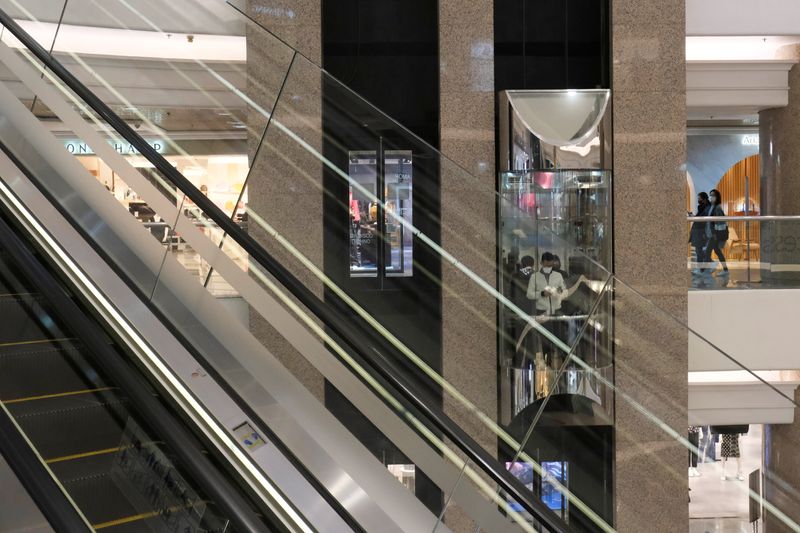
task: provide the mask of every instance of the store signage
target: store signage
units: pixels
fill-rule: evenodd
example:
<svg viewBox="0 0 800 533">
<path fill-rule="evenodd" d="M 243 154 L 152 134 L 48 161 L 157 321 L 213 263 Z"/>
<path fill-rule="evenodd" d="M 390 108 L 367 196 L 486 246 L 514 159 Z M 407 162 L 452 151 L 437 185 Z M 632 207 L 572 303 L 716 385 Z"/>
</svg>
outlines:
<svg viewBox="0 0 800 533">
<path fill-rule="evenodd" d="M 745 146 L 759 146 L 759 134 L 750 134 L 748 135 L 743 135 L 742 137 L 741 144 Z"/>
<path fill-rule="evenodd" d="M 79 140 L 69 140 L 64 142 L 64 146 L 69 153 L 76 155 L 94 155 L 95 153 L 89 145 Z M 123 155 L 138 155 L 139 151 L 134 148 L 131 144 L 109 140 L 109 144 L 119 153 Z M 165 151 L 165 143 L 160 140 L 147 140 L 148 144 L 157 152 L 161 154 Z"/>
</svg>

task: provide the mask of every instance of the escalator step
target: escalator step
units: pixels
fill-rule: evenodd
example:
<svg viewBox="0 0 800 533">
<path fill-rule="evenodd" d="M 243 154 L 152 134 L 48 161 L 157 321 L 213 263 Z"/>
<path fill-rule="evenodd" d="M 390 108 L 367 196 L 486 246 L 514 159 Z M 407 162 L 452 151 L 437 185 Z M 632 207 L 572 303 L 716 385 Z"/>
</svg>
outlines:
<svg viewBox="0 0 800 533">
<path fill-rule="evenodd" d="M 118 445 L 110 448 L 89 450 L 81 453 L 47 458 L 47 464 L 55 476 L 63 483 L 68 483 L 86 477 L 93 477 L 110 473 L 121 450 Z"/>
<path fill-rule="evenodd" d="M 125 474 L 119 469 L 110 474 L 81 479 L 64 483 L 65 487 L 75 502 L 95 528 L 101 530 L 114 527 L 113 531 L 119 531 L 120 526 L 138 523 L 139 529 L 132 530 L 144 531 L 145 521 L 154 520 L 147 525 L 155 526 L 155 531 L 173 531 L 175 526 L 175 517 L 183 517 L 193 514 L 189 506 L 178 503 L 174 500 L 164 499 L 156 492 L 148 494 L 142 492 L 129 482 Z M 173 515 L 172 521 L 167 517 Z"/>
<path fill-rule="evenodd" d="M 0 351 L 0 399 L 4 400 L 93 388 L 104 387 L 103 383 L 88 364 L 78 348 L 71 344 L 61 345 L 46 344 L 19 347 L 13 353 L 8 349 L 4 352 Z"/>
<path fill-rule="evenodd" d="M 51 407 L 58 403 L 59 408 L 40 409 L 39 401 L 8 405 L 17 422 L 45 460 L 119 446 L 122 432 L 128 417 L 125 399 L 118 399 L 111 402 L 105 401 L 96 394 L 88 394 L 79 400 L 59 398 L 43 401 Z"/>
<path fill-rule="evenodd" d="M 3 318 L 0 328 L 0 344 L 5 343 L 41 338 L 62 338 L 67 336 L 56 324 L 49 313 L 40 304 L 41 296 L 37 295 L 32 296 L 28 295 L 20 296 L 0 295 L 0 314 Z"/>
<path fill-rule="evenodd" d="M 122 449 L 119 445 L 111 448 L 93 450 L 77 454 L 57 457 L 53 457 L 47 460 L 48 465 L 58 479 L 65 483 L 85 477 L 109 474 L 118 460 Z M 174 460 L 174 458 L 165 453 L 170 460 Z M 157 445 L 163 444 L 156 441 Z"/>
<path fill-rule="evenodd" d="M 139 515 L 149 510 L 141 508 L 129 500 L 135 495 L 126 496 L 124 489 L 119 487 L 120 482 L 118 478 L 110 474 L 102 474 L 93 476 L 81 478 L 62 483 L 77 505 L 82 511 L 90 523 L 97 525 Z"/>
</svg>

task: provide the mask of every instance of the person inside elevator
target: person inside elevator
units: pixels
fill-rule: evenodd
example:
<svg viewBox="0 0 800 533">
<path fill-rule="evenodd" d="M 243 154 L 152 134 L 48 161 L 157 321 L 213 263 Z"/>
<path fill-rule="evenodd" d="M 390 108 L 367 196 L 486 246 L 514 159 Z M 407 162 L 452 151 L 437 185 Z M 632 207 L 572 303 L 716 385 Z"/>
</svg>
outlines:
<svg viewBox="0 0 800 533">
<path fill-rule="evenodd" d="M 526 295 L 528 299 L 533 301 L 534 313 L 547 331 L 558 338 L 563 338 L 563 333 L 560 328 L 561 322 L 555 320 L 555 315 L 559 314 L 562 299 L 566 292 L 566 287 L 562 275 L 554 269 L 555 256 L 549 252 L 544 252 L 541 257 L 540 268 L 530 278 Z M 542 372 L 544 363 L 557 371 L 561 365 L 561 356 L 558 352 L 556 345 L 544 335 L 536 335 L 540 348 L 536 353 L 535 359 L 538 369 L 537 376 L 548 374 Z"/>
<path fill-rule="evenodd" d="M 529 315 L 532 313 L 532 303 L 526 296 L 530 279 L 534 273 L 535 261 L 531 255 L 525 255 L 520 259 L 519 267 L 511 279 L 509 295 L 511 302 L 523 312 Z M 533 357 L 535 350 L 534 335 L 526 335 L 528 318 L 514 314 L 511 319 L 511 329 L 512 343 L 517 346 L 514 349 L 514 367 L 523 368 L 527 360 Z"/>
<path fill-rule="evenodd" d="M 553 270 L 561 275 L 563 280 L 564 280 L 565 286 L 569 286 L 569 273 L 562 269 L 562 265 L 561 260 L 559 256 L 554 254 L 553 257 L 554 258 L 553 263 Z"/>
<path fill-rule="evenodd" d="M 530 314 L 532 310 L 530 307 L 531 302 L 527 299 L 526 295 L 530 280 L 534 272 L 535 262 L 534 258 L 529 255 L 525 255 L 520 260 L 518 270 L 512 276 L 510 295 L 512 302 L 516 305 L 524 312 Z"/>
<path fill-rule="evenodd" d="M 710 223 L 712 228 L 709 249 L 707 256 L 710 262 L 712 250 L 716 254 L 723 268 L 723 273 L 728 273 L 728 269 L 723 250 L 729 237 L 727 222 L 723 221 L 719 221 Z M 721 195 L 718 190 L 712 189 L 709 194 L 710 205 L 709 216 L 726 216 L 721 205 Z"/>
<path fill-rule="evenodd" d="M 696 256 L 696 261 L 699 267 L 699 272 L 704 273 L 710 259 L 709 243 L 711 235 L 710 223 L 706 222 L 694 221 L 691 226 L 689 242 L 695 250 Z M 709 195 L 705 192 L 700 192 L 697 199 L 698 203 L 696 217 L 704 217 L 709 215 L 710 211 Z"/>
<path fill-rule="evenodd" d="M 562 276 L 559 272 L 555 271 L 553 266 L 555 258 L 553 254 L 549 252 L 543 252 L 541 259 L 541 268 L 532 275 L 529 281 L 527 292 L 528 299 L 533 300 L 535 313 L 537 315 L 542 315 L 553 316 L 560 310 L 562 297 L 566 290 L 565 282 Z"/>
</svg>

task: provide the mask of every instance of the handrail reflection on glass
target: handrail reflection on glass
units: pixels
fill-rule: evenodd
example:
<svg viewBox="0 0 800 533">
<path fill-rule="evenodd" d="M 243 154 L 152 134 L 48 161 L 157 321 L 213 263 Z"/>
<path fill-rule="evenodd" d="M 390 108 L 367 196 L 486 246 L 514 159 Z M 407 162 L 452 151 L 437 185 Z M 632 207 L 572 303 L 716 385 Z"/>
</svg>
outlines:
<svg viewBox="0 0 800 533">
<path fill-rule="evenodd" d="M 322 320 L 348 345 L 358 353 L 363 354 L 374 370 L 394 384 L 398 392 L 425 414 L 428 419 L 463 451 L 475 463 L 540 522 L 553 531 L 570 531 L 569 527 L 559 521 L 553 512 L 537 500 L 531 498 L 519 481 L 502 468 L 496 468 L 496 461 L 465 432 L 454 424 L 441 410 L 428 404 L 414 393 L 398 376 L 392 374 L 382 365 L 374 363 L 369 355 L 373 352 L 347 322 L 324 306 L 313 293 L 290 272 L 265 251 L 252 237 L 241 230 L 232 218 L 227 216 L 148 143 L 62 65 L 57 61 L 10 17 L 0 9 L 0 22 L 76 94 L 133 146 L 219 226 L 297 297 L 309 309 Z"/>
<path fill-rule="evenodd" d="M 544 336 L 548 338 L 550 338 L 550 335 L 547 334 L 550 333 L 543 330 L 541 330 L 540 333 Z M 481 283 L 478 284 L 481 285 Z M 451 258 L 454 259 L 456 258 Z M 552 338 L 551 340 L 553 340 Z M 401 222 L 402 224 L 402 221 Z"/>
<path fill-rule="evenodd" d="M 723 244 L 720 248 L 726 258 L 718 257 L 726 268 L 725 276 L 714 280 L 711 275 L 716 263 L 711 261 L 710 251 L 706 251 L 706 261 L 695 260 L 693 250 L 689 252 L 689 267 L 692 271 L 691 287 L 697 289 L 714 289 L 743 286 L 749 288 L 797 288 L 800 284 L 800 280 L 795 274 L 790 278 L 772 278 L 766 283 L 765 272 L 773 275 L 777 272 L 800 271 L 800 260 L 790 256 L 783 259 L 789 262 L 776 262 L 774 256 L 766 260 L 761 253 L 769 250 L 770 238 L 765 239 L 767 229 L 781 227 L 776 224 L 785 223 L 800 222 L 800 215 L 736 215 L 732 216 L 687 216 L 687 224 L 725 223 L 731 232 L 727 245 Z M 746 270 L 746 279 L 737 281 L 728 273 L 743 260 Z M 743 236 L 733 232 L 735 228 L 736 232 L 744 231 Z M 761 275 L 754 279 L 754 272 Z M 738 222 L 743 225 L 731 227 Z M 737 260 L 733 258 L 740 254 Z"/>
<path fill-rule="evenodd" d="M 743 215 L 741 216 L 687 216 L 687 221 L 691 222 L 726 221 L 769 221 L 792 220 L 800 221 L 800 215 Z"/>
</svg>

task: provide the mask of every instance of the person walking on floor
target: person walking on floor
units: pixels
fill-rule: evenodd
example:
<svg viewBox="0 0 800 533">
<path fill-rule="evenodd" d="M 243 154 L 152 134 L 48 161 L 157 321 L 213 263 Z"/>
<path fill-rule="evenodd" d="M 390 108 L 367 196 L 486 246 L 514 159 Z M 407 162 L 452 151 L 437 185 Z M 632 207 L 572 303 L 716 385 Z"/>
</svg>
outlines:
<svg viewBox="0 0 800 533">
<path fill-rule="evenodd" d="M 696 263 L 698 264 L 700 273 L 705 273 L 708 261 L 710 263 L 710 254 L 709 243 L 711 236 L 711 228 L 709 222 L 702 222 L 696 221 L 692 223 L 690 233 L 689 242 L 694 247 L 696 256 Z M 702 217 L 709 216 L 711 205 L 709 201 L 709 195 L 705 192 L 698 193 L 698 205 L 695 217 Z"/>
<path fill-rule="evenodd" d="M 712 250 L 716 254 L 723 268 L 723 274 L 728 274 L 728 269 L 723 250 L 729 237 L 729 232 L 727 222 L 723 221 L 711 222 L 712 231 L 709 246 L 708 258 L 710 262 Z M 710 208 L 709 216 L 726 216 L 721 205 L 722 201 L 720 191 L 713 189 L 709 192 Z"/>
</svg>

